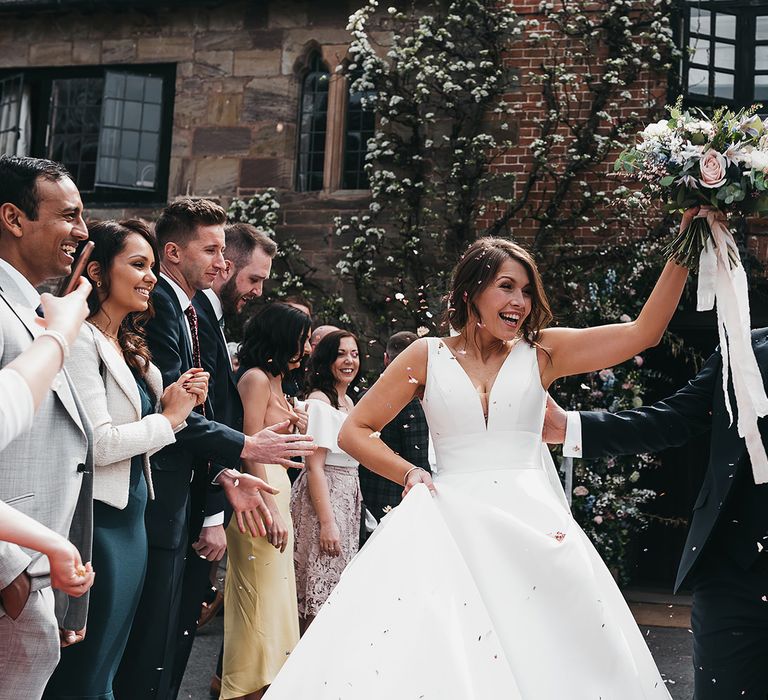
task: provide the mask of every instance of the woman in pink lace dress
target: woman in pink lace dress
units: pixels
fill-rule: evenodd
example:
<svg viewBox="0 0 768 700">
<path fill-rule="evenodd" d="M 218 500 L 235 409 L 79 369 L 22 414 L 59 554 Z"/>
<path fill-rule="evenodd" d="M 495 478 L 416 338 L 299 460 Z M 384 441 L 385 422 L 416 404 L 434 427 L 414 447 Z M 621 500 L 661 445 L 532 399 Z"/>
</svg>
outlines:
<svg viewBox="0 0 768 700">
<path fill-rule="evenodd" d="M 340 428 L 354 404 L 347 393 L 359 376 L 360 364 L 357 338 L 347 331 L 334 331 L 325 336 L 316 347 L 310 359 L 308 377 L 310 393 L 307 398 L 308 430 L 319 447 L 314 454 L 306 458 L 305 468 L 293 486 L 290 506 L 294 527 L 294 559 L 301 632 L 305 631 L 337 583 L 345 567 L 357 552 L 362 499 L 358 476 L 358 463 L 338 447 L 337 438 Z"/>
</svg>

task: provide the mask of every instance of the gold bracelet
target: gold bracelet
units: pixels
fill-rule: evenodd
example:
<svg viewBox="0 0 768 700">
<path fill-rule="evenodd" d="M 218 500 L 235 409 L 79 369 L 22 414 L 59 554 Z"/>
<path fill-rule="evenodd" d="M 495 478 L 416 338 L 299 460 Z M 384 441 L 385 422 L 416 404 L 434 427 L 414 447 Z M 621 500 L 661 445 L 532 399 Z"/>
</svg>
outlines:
<svg viewBox="0 0 768 700">
<path fill-rule="evenodd" d="M 403 486 L 405 487 L 407 479 L 411 472 L 415 471 L 416 470 L 424 470 L 420 467 L 415 466 L 411 468 L 405 473 L 405 474 L 403 478 Z"/>
</svg>

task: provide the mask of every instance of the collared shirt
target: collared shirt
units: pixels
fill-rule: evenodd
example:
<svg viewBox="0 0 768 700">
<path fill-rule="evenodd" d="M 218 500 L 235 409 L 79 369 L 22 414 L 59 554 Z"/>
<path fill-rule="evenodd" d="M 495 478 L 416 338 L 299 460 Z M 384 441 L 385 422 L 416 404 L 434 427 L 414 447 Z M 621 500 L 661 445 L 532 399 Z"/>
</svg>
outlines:
<svg viewBox="0 0 768 700">
<path fill-rule="evenodd" d="M 222 338 L 223 338 L 225 347 L 227 347 L 227 357 L 230 365 L 230 369 L 233 369 L 232 364 L 232 359 L 229 352 L 228 343 L 224 330 L 224 313 L 221 301 L 217 294 L 211 289 L 206 289 L 202 292 L 209 300 L 216 316 Z"/>
<path fill-rule="evenodd" d="M 170 285 L 178 299 L 182 311 L 185 311 L 191 305 L 191 301 L 186 293 L 174 280 L 164 273 L 160 272 L 161 277 Z M 222 525 L 224 521 L 224 511 L 205 517 L 202 527 L 208 527 Z M 187 330 L 187 337 L 192 348 L 192 338 L 191 329 L 186 314 L 184 314 L 185 326 Z M 215 484 L 222 471 L 219 471 L 213 481 Z"/>
<path fill-rule="evenodd" d="M 206 289 L 202 292 L 208 299 L 212 306 L 220 326 L 223 320 L 223 307 L 221 301 L 216 293 L 211 289 Z"/>
<path fill-rule="evenodd" d="M 170 285 L 176 295 L 183 313 L 191 305 L 191 301 L 186 293 L 174 280 L 164 273 L 160 271 L 160 276 Z M 190 349 L 192 346 L 192 340 L 191 329 L 186 314 L 184 314 L 185 326 L 187 330 L 187 338 L 190 344 Z"/>
<path fill-rule="evenodd" d="M 581 458 L 583 454 L 582 445 L 582 429 L 579 411 L 567 411 L 566 433 L 563 445 L 563 456 Z"/>
<path fill-rule="evenodd" d="M 0 267 L 8 274 L 18 287 L 29 307 L 36 310 L 40 303 L 40 295 L 28 279 L 5 260 L 0 257 Z"/>
</svg>

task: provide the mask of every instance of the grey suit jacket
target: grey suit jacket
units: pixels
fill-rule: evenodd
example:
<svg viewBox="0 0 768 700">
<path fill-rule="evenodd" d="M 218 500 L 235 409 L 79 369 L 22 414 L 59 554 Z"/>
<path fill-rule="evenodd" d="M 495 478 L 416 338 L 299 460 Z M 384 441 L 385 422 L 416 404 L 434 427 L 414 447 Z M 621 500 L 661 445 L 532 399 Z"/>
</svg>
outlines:
<svg viewBox="0 0 768 700">
<path fill-rule="evenodd" d="M 40 406 L 31 429 L 18 436 L 0 454 L 0 498 L 67 538 L 78 548 L 84 561 L 90 561 L 92 542 L 92 482 L 93 472 L 91 431 L 89 423 L 66 371 L 62 370 Z M 35 311 L 29 308 L 20 290 L 4 271 L 0 269 L 0 367 L 5 366 L 27 348 L 42 329 L 35 322 Z M 23 550 L 3 542 L 0 546 L 0 585 L 6 584 L 26 568 L 36 589 L 49 585 L 49 564 L 47 558 L 33 550 Z M 85 625 L 88 605 L 87 595 L 79 599 L 71 598 L 57 592 L 56 611 L 60 625 L 67 629 L 80 629 Z"/>
</svg>

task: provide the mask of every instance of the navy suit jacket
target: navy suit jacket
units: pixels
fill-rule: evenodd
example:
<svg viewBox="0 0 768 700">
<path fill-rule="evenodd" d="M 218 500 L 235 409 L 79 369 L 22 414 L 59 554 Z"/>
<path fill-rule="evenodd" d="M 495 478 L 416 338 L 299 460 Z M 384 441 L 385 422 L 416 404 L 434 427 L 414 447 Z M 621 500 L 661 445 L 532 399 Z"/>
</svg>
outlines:
<svg viewBox="0 0 768 700">
<path fill-rule="evenodd" d="M 155 500 L 149 502 L 146 516 L 149 544 L 154 547 L 174 549 L 180 546 L 189 521 L 194 529 L 199 528 L 205 511 L 224 511 L 225 496 L 219 487 L 211 487 L 204 493 L 190 500 L 190 482 L 210 484 L 209 463 L 231 468 L 238 467 L 244 443 L 244 434 L 217 421 L 210 395 L 206 403 L 206 417 L 194 410 L 187 419 L 187 427 L 175 435 L 178 440 L 150 458 L 155 488 Z M 186 321 L 174 290 L 164 279 L 160 278 L 152 296 L 155 315 L 146 325 L 146 336 L 153 362 L 161 371 L 164 386 L 176 381 L 181 374 L 193 366 L 192 353 L 186 327 Z M 191 521 L 187 519 L 187 509 L 192 505 Z M 189 532 L 191 539 L 196 540 L 198 532 Z"/>
<path fill-rule="evenodd" d="M 723 514 L 734 484 L 738 481 L 744 484 L 742 496 L 746 493 L 759 519 L 765 513 L 761 527 L 768 527 L 768 485 L 755 486 L 745 442 L 738 434 L 736 416 L 730 425 L 723 392 L 721 355 L 717 350 L 688 384 L 672 396 L 647 407 L 614 413 L 600 412 L 581 412 L 583 457 L 595 458 L 613 454 L 633 454 L 655 452 L 671 447 L 683 445 L 693 437 L 711 428 L 710 458 L 703 483 L 695 503 L 686 543 L 679 567 L 675 587 L 675 592 L 685 583 L 715 531 L 724 532 Z M 756 543 L 745 534 L 741 538 L 737 529 L 729 528 L 734 538 L 731 549 L 732 555 L 745 569 L 753 563 L 758 554 Z M 752 331 L 752 343 L 764 383 L 768 385 L 768 327 Z M 768 416 L 758 422 L 764 444 L 768 444 Z M 736 403 L 731 389 L 729 402 L 735 413 Z"/>
<path fill-rule="evenodd" d="M 242 433 L 243 427 L 243 407 L 237 387 L 237 382 L 229 360 L 229 352 L 223 337 L 216 314 L 207 296 L 202 292 L 197 292 L 192 302 L 198 314 L 198 330 L 202 364 L 204 369 L 210 373 L 209 392 L 208 396 L 216 421 Z M 221 510 L 209 499 L 206 505 L 206 515 L 210 515 Z M 213 464 L 214 471 L 220 471 L 223 465 Z M 228 503 L 225 503 L 225 512 L 229 514 Z"/>
</svg>

